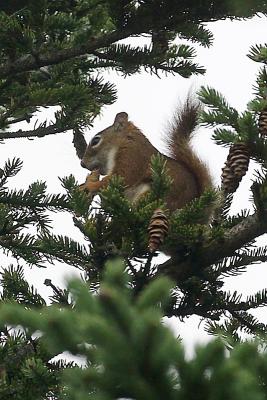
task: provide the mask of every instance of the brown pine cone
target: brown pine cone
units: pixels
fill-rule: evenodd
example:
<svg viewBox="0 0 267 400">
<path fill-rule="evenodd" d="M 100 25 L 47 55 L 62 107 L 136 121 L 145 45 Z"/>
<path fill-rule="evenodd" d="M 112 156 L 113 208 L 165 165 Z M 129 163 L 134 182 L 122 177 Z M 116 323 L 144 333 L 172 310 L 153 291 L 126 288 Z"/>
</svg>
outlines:
<svg viewBox="0 0 267 400">
<path fill-rule="evenodd" d="M 225 192 L 229 193 L 233 193 L 237 188 L 243 177 L 246 173 L 248 169 L 250 157 L 249 159 L 249 149 L 245 143 L 237 143 L 232 145 L 229 152 L 224 168 L 222 169 L 222 173 L 221 177 L 222 181 L 222 187 Z"/>
<path fill-rule="evenodd" d="M 267 138 L 267 107 L 260 112 L 259 118 L 259 122 L 258 123 L 260 135 L 264 137 L 265 135 Z"/>
<path fill-rule="evenodd" d="M 152 216 L 148 227 L 149 237 L 149 241 L 148 248 L 151 253 L 153 253 L 157 250 L 158 250 L 160 246 L 163 242 L 168 232 L 169 225 L 167 217 L 163 211 L 163 210 L 159 208 L 154 211 L 154 212 Z"/>
</svg>

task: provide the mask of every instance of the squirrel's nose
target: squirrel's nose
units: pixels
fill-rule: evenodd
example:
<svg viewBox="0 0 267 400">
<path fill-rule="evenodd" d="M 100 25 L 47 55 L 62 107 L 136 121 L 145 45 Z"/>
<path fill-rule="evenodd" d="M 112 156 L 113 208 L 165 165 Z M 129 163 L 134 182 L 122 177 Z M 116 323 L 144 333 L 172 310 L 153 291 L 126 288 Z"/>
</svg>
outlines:
<svg viewBox="0 0 267 400">
<path fill-rule="evenodd" d="M 80 163 L 83 168 L 87 168 L 86 167 L 85 163 L 81 160 L 81 163 Z"/>
</svg>

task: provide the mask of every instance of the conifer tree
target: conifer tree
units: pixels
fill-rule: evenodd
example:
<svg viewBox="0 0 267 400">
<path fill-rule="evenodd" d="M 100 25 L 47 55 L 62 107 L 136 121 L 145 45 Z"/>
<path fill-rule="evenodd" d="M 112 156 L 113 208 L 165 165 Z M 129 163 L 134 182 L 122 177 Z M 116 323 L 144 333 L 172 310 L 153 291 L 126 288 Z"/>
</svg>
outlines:
<svg viewBox="0 0 267 400">
<path fill-rule="evenodd" d="M 92 0 L 41 0 L 37 2 L 33 0 L 0 2 L 0 46 L 1 50 L 0 75 L 0 119 L 1 139 L 21 137 L 40 137 L 66 131 L 72 130 L 78 151 L 82 152 L 84 141 L 81 135 L 84 128 L 90 126 L 103 105 L 110 104 L 116 100 L 115 88 L 109 83 L 103 81 L 99 72 L 112 69 L 126 76 L 139 72 L 142 68 L 149 72 L 156 74 L 161 71 L 168 73 L 177 73 L 184 77 L 204 73 L 204 68 L 194 62 L 195 50 L 191 44 L 174 45 L 173 38 L 178 37 L 210 47 L 212 40 L 212 33 L 205 27 L 205 22 L 228 18 L 249 18 L 257 13 L 266 11 L 266 3 L 262 0 L 257 0 L 245 7 L 240 7 L 238 1 L 226 2 L 206 0 L 200 4 L 197 0 L 177 2 L 172 1 Z M 38 122 L 36 115 L 40 107 L 57 106 L 53 122 Z M 136 47 L 119 40 L 140 36 L 146 34 L 152 38 L 150 47 Z M 16 130 L 14 124 L 21 121 L 35 121 L 34 129 L 24 130 Z"/>
<path fill-rule="evenodd" d="M 266 325 L 253 317 L 250 311 L 267 304 L 266 289 L 242 301 L 239 293 L 230 294 L 223 289 L 225 276 L 241 274 L 249 264 L 267 261 L 267 247 L 251 247 L 257 237 L 267 232 L 266 180 L 267 77 L 265 68 L 260 71 L 255 87 L 255 96 L 244 113 L 240 114 L 213 88 L 202 88 L 198 96 L 207 107 L 200 116 L 201 123 L 215 127 L 214 138 L 219 145 L 228 145 L 230 150 L 222 175 L 222 185 L 219 191 L 207 191 L 203 196 L 168 217 L 168 233 L 160 250 L 171 251 L 172 257 L 167 261 L 157 266 L 157 252 L 150 253 L 148 226 L 156 209 L 165 209 L 165 199 L 171 183 L 160 156 L 151 160 L 153 175 L 152 191 L 133 206 L 124 196 L 123 180 L 116 176 L 101 194 L 101 203 L 98 207 L 80 190 L 74 176 L 61 178 L 66 195 L 47 195 L 45 183 L 35 182 L 26 190 L 9 190 L 7 181 L 18 173 L 22 165 L 20 159 L 6 160 L 0 172 L 0 247 L 18 259 L 39 267 L 56 259 L 71 265 L 83 272 L 84 282 L 72 281 L 67 289 L 56 287 L 50 279 L 44 282 L 52 290 L 51 306 L 26 282 L 22 267 L 11 266 L 1 273 L 0 340 L 0 397 L 6 399 L 115 399 L 119 398 L 150 399 L 202 398 L 209 399 L 266 399 L 266 355 L 258 350 L 259 346 L 266 343 Z M 78 156 L 82 155 L 85 145 L 83 130 L 92 124 L 103 105 L 111 104 L 116 98 L 115 88 L 95 73 L 110 68 L 128 76 L 143 69 L 153 73 L 177 73 L 184 77 L 204 73 L 204 68 L 194 62 L 195 51 L 192 45 L 176 45 L 172 42 L 177 36 L 208 47 L 212 41 L 212 34 L 203 23 L 228 18 L 249 18 L 259 12 L 267 13 L 266 1 L 258 0 L 252 3 L 211 1 L 157 1 L 77 0 L 41 1 L 25 0 L 21 2 L 0 2 L 0 130 L 0 139 L 40 137 L 63 132 L 72 133 Z M 222 337 L 231 353 L 228 358 L 222 342 L 215 342 L 199 350 L 192 361 L 185 360 L 182 346 L 160 322 L 162 316 L 176 316 L 182 319 L 193 314 L 205 318 L 208 332 Z M 250 158 L 257 161 L 259 170 L 252 186 L 254 213 L 244 211 L 232 217 L 228 213 L 231 202 L 240 181 L 246 172 Z M 75 226 L 83 233 L 86 241 L 83 245 L 67 237 L 53 235 L 48 212 L 59 210 L 72 213 Z M 144 34 L 151 35 L 151 46 L 140 48 L 119 41 Z M 76 363 L 54 359 L 64 351 L 82 356 L 87 368 L 81 369 Z M 267 46 L 254 46 L 248 56 L 257 62 L 267 64 Z M 53 122 L 37 122 L 42 107 L 57 106 Z M 242 331 L 248 333 L 260 340 L 255 344 L 240 344 Z M 210 224 L 203 224 L 202 216 L 212 208 L 216 211 Z M 35 122 L 34 127 L 27 130 L 15 129 L 20 121 Z M 121 259 L 107 266 L 107 261 Z"/>
</svg>

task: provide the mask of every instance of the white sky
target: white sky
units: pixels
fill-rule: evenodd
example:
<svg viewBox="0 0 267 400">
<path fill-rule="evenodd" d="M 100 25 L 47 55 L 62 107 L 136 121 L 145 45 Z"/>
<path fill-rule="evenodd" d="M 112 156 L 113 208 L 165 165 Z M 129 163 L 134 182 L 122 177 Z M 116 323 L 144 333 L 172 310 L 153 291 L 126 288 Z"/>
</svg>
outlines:
<svg viewBox="0 0 267 400">
<path fill-rule="evenodd" d="M 103 109 L 102 116 L 95 121 L 94 128 L 85 135 L 87 139 L 113 122 L 114 117 L 117 112 L 126 111 L 131 119 L 144 133 L 156 147 L 161 148 L 160 137 L 179 99 L 183 99 L 191 88 L 196 90 L 202 85 L 208 85 L 220 91 L 227 99 L 231 105 L 241 111 L 245 110 L 247 104 L 253 96 L 252 87 L 255 82 L 256 75 L 261 65 L 252 61 L 246 56 L 249 51 L 251 45 L 264 44 L 267 22 L 267 17 L 256 17 L 251 20 L 245 21 L 222 21 L 209 24 L 215 38 L 213 47 L 206 49 L 198 47 L 198 54 L 196 61 L 207 68 L 207 75 L 185 79 L 179 76 L 164 76 L 160 79 L 146 73 L 124 78 L 113 72 L 104 74 L 105 79 L 116 84 L 118 92 L 118 99 L 116 103 Z M 87 172 L 80 167 L 80 162 L 75 153 L 72 143 L 72 133 L 66 133 L 34 140 L 23 139 L 6 140 L 5 144 L 0 145 L 1 153 L 1 167 L 8 158 L 19 157 L 23 160 L 24 166 L 21 172 L 14 178 L 10 180 L 10 187 L 24 188 L 36 180 L 46 181 L 50 192 L 58 192 L 61 188 L 58 178 L 74 174 L 78 181 L 83 182 Z M 227 154 L 227 150 L 214 144 L 210 139 L 211 130 L 201 128 L 198 136 L 195 141 L 195 145 L 199 154 L 209 165 L 216 184 L 220 183 L 220 173 Z M 77 274 L 71 267 L 56 263 L 46 269 L 25 268 L 25 273 L 29 282 L 33 284 L 46 297 L 51 294 L 47 287 L 43 285 L 44 278 L 51 278 L 53 283 L 61 286 L 65 276 Z M 227 279 L 227 288 L 249 294 L 266 287 L 267 277 L 266 265 L 250 267 L 248 272 L 237 278 Z M 172 322 L 172 326 L 177 327 L 177 333 L 181 334 L 188 348 L 192 349 L 192 343 L 206 340 L 207 336 L 198 327 L 199 319 L 193 316 L 184 323 Z M 70 235 L 77 240 L 82 240 L 81 234 L 73 228 L 71 217 L 65 214 L 55 216 L 55 233 Z M 248 207 L 248 199 L 250 195 L 248 189 L 253 171 L 249 171 L 235 197 L 233 208 L 235 211 Z M 1 264 L 5 266 L 15 262 L 3 255 Z M 143 43 L 143 40 L 135 39 L 134 43 Z M 261 238 L 261 244 L 267 241 Z M 264 312 L 260 314 L 264 319 Z"/>
</svg>

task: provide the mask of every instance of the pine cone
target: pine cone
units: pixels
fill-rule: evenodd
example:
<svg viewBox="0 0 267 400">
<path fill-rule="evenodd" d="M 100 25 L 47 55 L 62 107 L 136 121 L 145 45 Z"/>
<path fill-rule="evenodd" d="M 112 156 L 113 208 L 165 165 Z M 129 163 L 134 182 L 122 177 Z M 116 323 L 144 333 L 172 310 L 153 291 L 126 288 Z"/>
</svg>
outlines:
<svg viewBox="0 0 267 400">
<path fill-rule="evenodd" d="M 154 253 L 160 246 L 163 242 L 168 232 L 169 225 L 168 220 L 165 214 L 162 209 L 158 208 L 154 212 L 152 216 L 148 227 L 149 237 L 149 241 L 148 248 L 151 253 Z"/>
<path fill-rule="evenodd" d="M 259 131 L 261 136 L 267 136 L 267 107 L 260 112 L 258 125 L 259 127 Z"/>
<path fill-rule="evenodd" d="M 237 183 L 234 175 L 231 169 L 227 164 L 227 162 L 226 161 L 225 166 L 222 170 L 221 179 L 222 184 L 222 188 L 225 192 L 230 193 L 234 193 L 237 188 L 239 183 Z"/>
<path fill-rule="evenodd" d="M 222 169 L 222 173 L 221 177 L 223 190 L 227 193 L 232 193 L 236 190 L 240 183 L 242 178 L 246 173 L 248 169 L 250 157 L 249 159 L 249 151 L 247 145 L 243 143 L 237 143 L 232 145 L 229 152 L 224 168 Z"/>
</svg>

